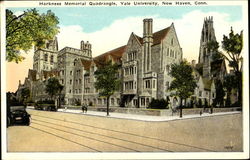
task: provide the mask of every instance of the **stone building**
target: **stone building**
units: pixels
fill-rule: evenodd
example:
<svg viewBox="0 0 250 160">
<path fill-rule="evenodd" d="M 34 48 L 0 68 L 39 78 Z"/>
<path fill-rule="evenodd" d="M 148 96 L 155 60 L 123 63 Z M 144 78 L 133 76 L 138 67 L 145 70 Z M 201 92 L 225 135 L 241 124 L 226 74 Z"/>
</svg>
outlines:
<svg viewBox="0 0 250 160">
<path fill-rule="evenodd" d="M 34 60 L 33 69 L 29 71 L 28 76 L 25 81 L 25 85 L 20 84 L 20 88 L 26 86 L 30 88 L 33 100 L 36 101 L 48 98 L 48 96 L 45 92 L 45 81 L 51 77 L 57 77 L 59 81 L 64 87 L 62 94 L 63 103 L 67 105 L 79 105 L 85 103 L 96 106 L 106 106 L 107 102 L 105 97 L 100 97 L 94 86 L 96 80 L 94 74 L 98 67 L 102 67 L 105 62 L 111 61 L 120 65 L 120 77 L 122 81 L 122 88 L 110 97 L 110 106 L 117 106 L 141 108 L 146 108 L 152 99 L 169 99 L 172 106 L 175 107 L 180 104 L 179 98 L 171 96 L 169 89 L 172 79 L 169 74 L 171 64 L 180 62 L 183 58 L 182 48 L 179 43 L 175 28 L 173 23 L 169 26 L 157 32 L 153 32 L 153 19 L 143 19 L 143 34 L 141 37 L 132 32 L 129 37 L 127 44 L 102 54 L 96 57 L 92 58 L 92 45 L 88 42 L 80 41 L 80 49 L 66 47 L 58 51 L 58 45 L 57 38 L 47 42 L 45 48 L 41 49 L 36 48 L 34 55 Z M 223 78 L 226 74 L 226 66 L 224 60 L 213 60 L 213 52 L 208 50 L 208 43 L 216 40 L 213 24 L 213 17 L 204 20 L 201 36 L 198 65 L 193 60 L 192 65 L 194 69 L 194 74 L 197 81 L 197 87 L 192 98 L 196 100 L 201 99 L 211 104 L 215 94 L 215 85 L 214 81 L 217 79 L 223 80 Z"/>
<path fill-rule="evenodd" d="M 224 59 L 215 59 L 214 56 L 216 52 L 209 49 L 209 43 L 213 41 L 217 43 L 213 24 L 213 17 L 209 17 L 204 19 L 203 27 L 201 33 L 200 45 L 199 54 L 198 64 L 195 64 L 195 61 L 192 62 L 192 66 L 194 67 L 194 71 L 196 76 L 197 84 L 197 88 L 195 89 L 195 93 L 194 97 L 196 97 L 196 103 L 200 98 L 202 103 L 202 104 L 209 103 L 207 104 L 211 105 L 216 96 L 215 81 L 219 79 L 222 83 L 227 73 L 225 61 Z"/>
<path fill-rule="evenodd" d="M 77 102 L 75 101 L 81 101 L 81 96 L 83 92 L 82 83 L 84 80 L 80 73 L 79 68 L 76 68 L 77 63 L 79 59 L 86 60 L 91 60 L 92 58 L 91 44 L 87 41 L 85 44 L 82 40 L 80 44 L 80 49 L 70 48 L 72 47 L 66 47 L 62 49 L 58 52 L 58 66 L 57 70 L 59 71 L 59 76 L 58 78 L 60 82 L 64 87 L 62 93 L 66 104 L 73 104 Z"/>
<path fill-rule="evenodd" d="M 33 69 L 28 72 L 27 85 L 30 89 L 32 94 L 32 99 L 36 101 L 48 98 L 48 96 L 45 92 L 45 86 L 44 82 L 51 77 L 57 77 L 59 81 L 64 87 L 62 94 L 65 104 L 70 104 L 70 105 L 86 103 L 98 106 L 103 106 L 107 103 L 105 97 L 99 97 L 98 92 L 94 86 L 95 79 L 94 74 L 97 68 L 102 66 L 103 63 L 110 60 L 114 63 L 118 63 L 121 67 L 120 72 L 120 76 L 122 80 L 122 86 L 121 90 L 116 92 L 110 99 L 110 105 L 113 106 L 140 107 L 145 107 L 148 105 L 152 98 L 158 99 L 165 98 L 170 95 L 168 88 L 172 80 L 173 79 L 169 76 L 170 66 L 173 63 L 179 63 L 182 59 L 183 55 L 173 23 L 168 27 L 156 32 L 153 32 L 153 19 L 143 19 L 143 33 L 142 38 L 134 33 L 131 34 L 126 45 L 114 49 L 94 58 L 92 56 L 91 43 L 82 41 L 80 44 L 80 49 L 66 47 L 58 51 L 58 45 L 57 38 L 47 42 L 44 48 L 35 48 L 34 56 Z M 175 101 L 177 98 L 170 97 L 171 102 Z"/>
<path fill-rule="evenodd" d="M 173 63 L 179 63 L 182 59 L 183 54 L 178 39 L 173 23 L 168 27 L 157 32 L 153 32 L 153 19 L 144 19 L 143 24 L 143 37 L 140 37 L 133 33 L 131 33 L 130 37 L 126 46 L 126 50 L 122 57 L 123 79 L 123 84 L 122 99 L 125 103 L 125 106 L 132 107 L 145 107 L 148 105 L 152 98 L 158 99 L 165 98 L 170 95 L 168 88 L 172 80 L 173 79 L 169 76 L 170 66 Z M 173 99 L 171 96 L 171 101 Z"/>
</svg>

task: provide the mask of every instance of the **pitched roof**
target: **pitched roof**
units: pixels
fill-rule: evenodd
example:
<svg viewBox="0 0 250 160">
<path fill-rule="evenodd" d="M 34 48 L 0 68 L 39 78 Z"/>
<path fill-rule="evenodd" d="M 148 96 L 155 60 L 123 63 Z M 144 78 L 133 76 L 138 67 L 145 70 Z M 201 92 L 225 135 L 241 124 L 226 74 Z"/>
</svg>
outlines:
<svg viewBox="0 0 250 160">
<path fill-rule="evenodd" d="M 171 27 L 167 27 L 167 28 L 161 30 L 157 32 L 153 33 L 153 45 L 155 45 L 161 43 L 161 40 L 164 39 L 168 32 L 169 32 L 170 28 Z"/>
<path fill-rule="evenodd" d="M 93 59 L 94 61 L 97 65 L 101 65 L 108 61 L 108 58 L 112 58 L 112 60 L 116 61 L 114 62 L 119 62 L 120 60 L 120 59 L 125 51 L 126 45 L 122 46 L 107 52 L 103 54 L 98 56 Z"/>
<path fill-rule="evenodd" d="M 154 33 L 153 34 L 153 45 L 155 45 L 161 43 L 161 42 L 165 37 L 169 31 L 170 29 L 170 27 L 168 27 L 166 28 L 161 30 Z M 143 42 L 143 38 L 139 37 L 138 35 L 134 34 L 135 36 L 142 45 Z"/>
</svg>

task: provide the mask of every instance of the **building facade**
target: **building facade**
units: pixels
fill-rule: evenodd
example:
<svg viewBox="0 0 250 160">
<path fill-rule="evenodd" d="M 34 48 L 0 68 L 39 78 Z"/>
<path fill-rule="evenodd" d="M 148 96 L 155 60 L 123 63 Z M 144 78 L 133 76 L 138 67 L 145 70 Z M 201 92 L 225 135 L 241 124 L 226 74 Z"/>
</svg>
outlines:
<svg viewBox="0 0 250 160">
<path fill-rule="evenodd" d="M 120 106 L 124 107 L 141 108 L 146 108 L 152 99 L 169 99 L 172 107 L 177 107 L 180 103 L 177 97 L 173 97 L 169 88 L 173 78 L 169 75 L 171 68 L 171 64 L 175 63 L 179 64 L 183 58 L 183 52 L 173 23 L 169 26 L 157 32 L 153 32 L 153 19 L 143 19 L 143 35 L 141 37 L 132 32 L 128 40 L 127 44 L 102 54 L 96 57 L 92 57 L 92 47 L 90 43 L 82 41 L 80 43 L 80 49 L 66 47 L 58 51 L 58 45 L 57 38 L 47 42 L 45 48 L 41 49 L 35 49 L 34 58 L 33 70 L 29 70 L 28 77 L 25 82 L 30 89 L 33 101 L 43 100 L 49 98 L 45 92 L 45 83 L 48 78 L 55 76 L 64 87 L 61 95 L 64 105 L 79 105 L 85 103 L 95 106 L 106 106 L 107 102 L 105 97 L 100 97 L 94 86 L 96 79 L 93 73 L 106 62 L 111 61 L 120 65 L 119 75 L 122 81 L 121 89 L 111 96 L 109 103 L 111 107 Z M 192 63 L 194 70 L 195 77 L 197 81 L 197 87 L 193 97 L 207 99 L 211 104 L 215 93 L 214 79 L 219 78 L 223 78 L 226 73 L 225 62 L 221 60 L 218 64 L 212 60 L 213 53 L 208 51 L 208 43 L 216 40 L 213 24 L 213 19 L 209 17 L 205 19 L 201 34 L 200 48 L 198 64 Z M 212 63 L 216 63 L 219 67 L 219 70 L 214 69 Z M 197 72 L 197 66 L 200 66 L 201 72 Z"/>
<path fill-rule="evenodd" d="M 218 59 L 214 58 L 217 50 L 213 50 L 209 48 L 209 44 L 211 44 L 211 42 L 217 42 L 213 25 L 213 17 L 209 17 L 204 19 L 203 27 L 201 33 L 200 45 L 198 63 L 197 65 L 193 60 L 192 66 L 193 66 L 196 79 L 197 83 L 197 87 L 195 90 L 195 95 L 194 95 L 197 105 L 200 100 L 203 106 L 206 102 L 209 105 L 211 105 L 216 96 L 216 88 L 215 84 L 218 80 L 222 82 L 223 84 L 224 78 L 227 74 L 226 66 L 225 61 L 224 59 Z"/>
</svg>

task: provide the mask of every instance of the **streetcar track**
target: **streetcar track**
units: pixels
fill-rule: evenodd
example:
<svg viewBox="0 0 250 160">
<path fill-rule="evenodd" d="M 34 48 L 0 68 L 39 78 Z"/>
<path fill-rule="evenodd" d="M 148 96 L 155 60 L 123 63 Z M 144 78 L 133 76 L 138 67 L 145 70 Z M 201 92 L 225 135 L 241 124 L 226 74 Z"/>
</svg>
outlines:
<svg viewBox="0 0 250 160">
<path fill-rule="evenodd" d="M 103 152 L 96 149 L 89 147 L 80 143 L 78 143 L 76 142 L 65 138 L 52 133 L 46 131 L 32 126 L 28 126 L 34 129 L 39 130 L 39 131 L 44 132 L 51 135 L 55 136 L 62 139 L 76 144 L 84 147 L 88 148 L 97 152 Z"/>
<path fill-rule="evenodd" d="M 92 128 L 96 128 L 98 129 L 110 131 L 120 133 L 134 136 L 144 138 L 160 141 L 174 144 L 182 146 L 191 147 L 189 148 L 194 148 L 206 151 L 212 152 L 216 152 L 216 151 L 204 148 L 193 146 L 187 144 L 183 144 L 176 142 L 168 141 L 156 138 L 140 135 L 139 135 L 132 133 L 120 131 L 110 129 L 99 127 L 97 127 L 85 124 L 80 123 L 73 121 L 69 121 L 67 120 L 66 122 L 76 124 L 83 126 L 87 126 Z M 53 118 L 39 115 L 32 114 L 32 115 L 45 118 L 50 119 L 56 120 L 59 121 L 63 121 L 65 122 L 64 120 L 60 119 Z"/>
<path fill-rule="evenodd" d="M 50 124 L 59 126 L 75 130 L 88 133 L 91 134 L 105 137 L 118 140 L 127 142 L 132 143 L 143 146 L 147 146 L 148 147 L 157 149 L 162 150 L 169 152 L 174 152 L 170 150 L 167 150 L 164 148 L 155 147 L 150 145 L 140 143 L 136 142 L 123 139 L 115 137 L 108 136 L 101 134 L 88 131 L 83 130 L 70 127 L 58 124 L 53 123 L 40 120 L 32 119 L 36 121 L 41 121 L 45 123 L 49 123 Z M 131 148 L 126 148 L 129 149 L 131 150 Z M 134 150 L 138 152 L 140 151 Z"/>
<path fill-rule="evenodd" d="M 55 130 L 56 130 L 70 134 L 74 134 L 73 135 L 85 138 L 96 141 L 103 143 L 104 143 L 118 147 L 119 147 L 131 150 L 137 152 L 141 152 L 137 150 L 135 150 L 130 148 L 115 144 L 108 142 L 103 141 L 98 139 L 85 136 L 75 133 L 73 133 L 59 129 L 49 126 L 41 124 L 35 122 L 33 123 L 39 125 L 54 129 Z"/>
</svg>

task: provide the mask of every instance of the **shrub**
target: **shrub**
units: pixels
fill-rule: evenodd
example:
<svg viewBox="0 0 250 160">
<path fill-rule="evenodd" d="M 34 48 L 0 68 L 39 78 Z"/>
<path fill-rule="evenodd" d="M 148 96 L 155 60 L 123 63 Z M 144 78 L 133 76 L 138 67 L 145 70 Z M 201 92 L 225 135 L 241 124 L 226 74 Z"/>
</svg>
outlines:
<svg viewBox="0 0 250 160">
<path fill-rule="evenodd" d="M 238 101 L 236 102 L 232 104 L 231 103 L 231 107 L 243 107 L 241 106 L 239 101 Z"/>
<path fill-rule="evenodd" d="M 203 100 L 199 99 L 198 100 L 197 108 L 202 108 L 202 101 Z"/>
<path fill-rule="evenodd" d="M 166 100 L 162 99 L 158 100 L 160 99 L 152 99 L 152 100 L 149 104 L 148 108 L 157 109 L 168 109 L 169 108 L 168 105 L 169 104 Z"/>
<path fill-rule="evenodd" d="M 81 106 L 81 101 L 79 99 L 75 99 L 75 105 L 77 106 Z"/>
<path fill-rule="evenodd" d="M 225 107 L 230 107 L 231 106 L 231 102 L 230 97 L 227 97 Z"/>
<path fill-rule="evenodd" d="M 93 102 L 91 100 L 89 103 L 89 106 L 93 106 Z"/>
</svg>

